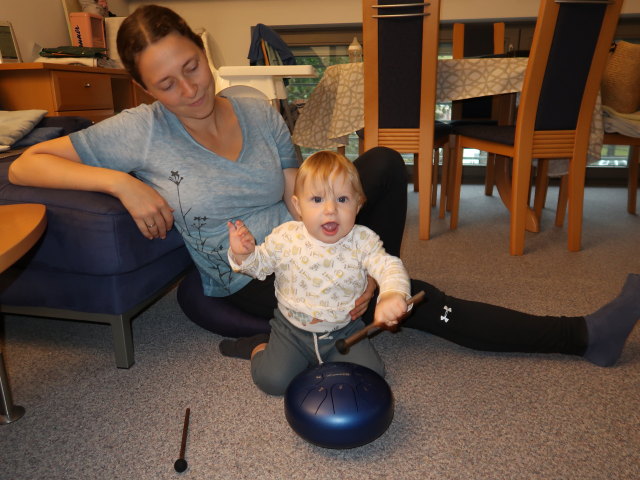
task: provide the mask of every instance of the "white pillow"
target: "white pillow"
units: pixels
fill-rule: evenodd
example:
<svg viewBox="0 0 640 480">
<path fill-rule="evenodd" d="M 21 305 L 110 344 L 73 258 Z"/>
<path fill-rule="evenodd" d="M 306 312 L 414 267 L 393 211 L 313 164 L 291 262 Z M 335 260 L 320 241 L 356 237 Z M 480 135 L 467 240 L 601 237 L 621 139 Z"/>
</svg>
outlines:
<svg viewBox="0 0 640 480">
<path fill-rule="evenodd" d="M 0 151 L 5 151 L 10 149 L 13 144 L 32 131 L 33 129 L 47 113 L 47 110 L 32 110 L 4 111 L 0 110 Z"/>
</svg>

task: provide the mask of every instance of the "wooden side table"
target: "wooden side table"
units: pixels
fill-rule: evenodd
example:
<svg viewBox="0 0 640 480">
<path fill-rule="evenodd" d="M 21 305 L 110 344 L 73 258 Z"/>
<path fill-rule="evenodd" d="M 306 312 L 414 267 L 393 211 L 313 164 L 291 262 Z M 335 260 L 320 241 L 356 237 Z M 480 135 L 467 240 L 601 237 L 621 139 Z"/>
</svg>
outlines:
<svg viewBox="0 0 640 480">
<path fill-rule="evenodd" d="M 17 204 L 13 205 L 0 205 L 0 274 L 25 254 L 37 241 L 44 232 L 46 225 L 46 209 L 44 205 L 34 204 Z M 0 350 L 0 425 L 6 424 L 16 421 L 24 415 L 25 411 L 23 407 L 14 405 L 12 399 L 3 359 L 2 353 Z"/>
</svg>

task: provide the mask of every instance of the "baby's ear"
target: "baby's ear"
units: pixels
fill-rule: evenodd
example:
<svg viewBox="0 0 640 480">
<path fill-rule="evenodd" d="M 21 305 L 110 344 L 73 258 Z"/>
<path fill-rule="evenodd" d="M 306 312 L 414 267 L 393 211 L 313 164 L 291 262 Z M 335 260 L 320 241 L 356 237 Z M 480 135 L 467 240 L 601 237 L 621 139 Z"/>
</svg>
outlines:
<svg viewBox="0 0 640 480">
<path fill-rule="evenodd" d="M 301 211 L 298 198 L 296 195 L 292 195 L 291 200 L 294 207 L 298 215 L 298 220 L 300 220 L 302 216 L 301 215 Z"/>
</svg>

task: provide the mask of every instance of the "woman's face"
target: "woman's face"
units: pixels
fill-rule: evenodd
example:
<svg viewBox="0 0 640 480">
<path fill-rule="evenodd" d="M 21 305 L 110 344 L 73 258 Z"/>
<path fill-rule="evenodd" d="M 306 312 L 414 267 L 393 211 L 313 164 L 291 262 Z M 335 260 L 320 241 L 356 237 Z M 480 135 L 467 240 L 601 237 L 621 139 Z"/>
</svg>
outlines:
<svg viewBox="0 0 640 480">
<path fill-rule="evenodd" d="M 181 119 L 202 119 L 208 117 L 213 111 L 215 92 L 214 80 L 203 51 L 189 39 L 177 33 L 172 33 L 150 45 L 138 55 L 138 66 L 141 78 L 145 85 L 148 92 Z"/>
</svg>

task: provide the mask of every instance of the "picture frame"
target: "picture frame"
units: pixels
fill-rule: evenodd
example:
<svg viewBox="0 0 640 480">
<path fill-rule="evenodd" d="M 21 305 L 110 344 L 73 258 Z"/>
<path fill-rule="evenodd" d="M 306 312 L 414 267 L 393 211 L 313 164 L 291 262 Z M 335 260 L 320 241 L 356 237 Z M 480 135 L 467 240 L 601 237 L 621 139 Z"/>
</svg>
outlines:
<svg viewBox="0 0 640 480">
<path fill-rule="evenodd" d="M 14 31 L 10 22 L 0 20 L 0 63 L 21 63 L 22 60 Z"/>
</svg>

